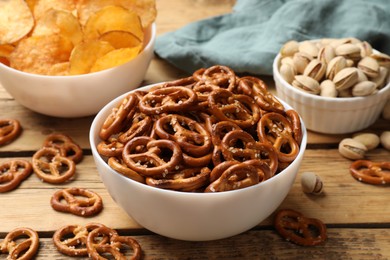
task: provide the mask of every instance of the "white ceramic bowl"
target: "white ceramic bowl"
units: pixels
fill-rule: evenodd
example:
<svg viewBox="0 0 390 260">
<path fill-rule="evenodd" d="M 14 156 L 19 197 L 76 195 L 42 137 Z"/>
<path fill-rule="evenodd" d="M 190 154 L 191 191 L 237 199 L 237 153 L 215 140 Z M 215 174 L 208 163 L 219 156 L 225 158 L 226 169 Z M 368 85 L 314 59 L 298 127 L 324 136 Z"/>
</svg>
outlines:
<svg viewBox="0 0 390 260">
<path fill-rule="evenodd" d="M 154 23 L 145 33 L 145 46 L 143 51 L 134 59 L 120 66 L 102 71 L 88 74 L 71 76 L 49 76 L 32 74 L 16 70 L 0 63 L 0 84 L 22 105 L 36 112 L 50 116 L 61 117 L 79 117 L 93 115 L 97 113 L 102 107 L 115 97 L 139 86 L 143 80 L 149 65 L 153 56 L 156 33 L 156 27 Z"/>
<path fill-rule="evenodd" d="M 215 193 L 195 193 L 166 190 L 153 187 L 135 181 L 115 172 L 98 153 L 96 147 L 100 140 L 98 133 L 105 119 L 111 111 L 126 95 L 122 95 L 107 104 L 96 116 L 90 128 L 90 144 L 95 162 L 102 181 L 113 199 L 125 212 L 146 229 L 167 237 L 183 240 L 196 241 L 202 241 L 226 238 L 246 231 L 257 225 L 275 211 L 287 195 L 294 181 L 303 158 L 307 140 L 306 128 L 302 122 L 303 138 L 298 156 L 286 169 L 270 179 L 257 185 L 238 190 Z M 287 104 L 283 103 L 287 108 L 291 108 Z M 149 87 L 140 89 L 146 91 Z"/>
<path fill-rule="evenodd" d="M 343 134 L 355 132 L 363 129 L 373 124 L 379 117 L 387 100 L 390 96 L 390 83 L 378 91 L 376 94 L 364 97 L 332 98 L 307 93 L 296 88 L 286 82 L 280 74 L 278 69 L 280 60 L 280 54 L 278 54 L 273 63 L 273 75 L 276 86 L 277 96 L 286 102 L 298 112 L 302 118 L 308 130 L 328 134 Z"/>
</svg>

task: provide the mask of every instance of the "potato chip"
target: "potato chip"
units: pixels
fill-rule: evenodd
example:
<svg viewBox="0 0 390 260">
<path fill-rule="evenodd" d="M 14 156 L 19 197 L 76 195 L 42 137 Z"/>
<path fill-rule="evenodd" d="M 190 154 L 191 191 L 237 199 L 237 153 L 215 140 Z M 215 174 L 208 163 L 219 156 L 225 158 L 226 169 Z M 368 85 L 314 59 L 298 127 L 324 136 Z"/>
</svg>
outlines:
<svg viewBox="0 0 390 260">
<path fill-rule="evenodd" d="M 135 58 L 138 54 L 140 50 L 138 47 L 134 47 L 136 48 L 127 48 L 117 49 L 112 51 L 108 53 L 96 60 L 95 64 L 91 68 L 90 72 L 95 72 L 107 69 L 121 65 Z"/>
<path fill-rule="evenodd" d="M 100 36 L 99 39 L 105 41 L 109 42 L 115 49 L 126 48 L 137 47 L 142 48 L 142 44 L 143 42 L 138 39 L 135 35 L 129 32 L 123 31 L 108 31 Z"/>
<path fill-rule="evenodd" d="M 48 72 L 48 75 L 55 76 L 64 76 L 69 75 L 69 70 L 70 62 L 61 62 L 63 63 L 58 63 L 51 66 Z"/>
<path fill-rule="evenodd" d="M 36 36 L 23 39 L 9 56 L 11 67 L 26 72 L 38 74 L 47 74 L 51 66 L 57 63 L 68 61 L 74 45 L 67 39 L 59 35 L 49 35 L 45 36 Z"/>
<path fill-rule="evenodd" d="M 98 0 L 100 1 L 92 0 L 80 0 L 77 7 L 78 15 L 80 21 L 82 25 L 85 25 L 90 16 L 106 6 L 113 5 L 121 6 L 127 9 L 135 11 L 141 19 L 143 28 L 146 28 L 155 21 L 157 14 L 156 5 L 155 0 Z"/>
<path fill-rule="evenodd" d="M 94 64 L 98 58 L 115 49 L 107 41 L 94 40 L 89 41 L 81 43 L 74 48 L 70 57 L 70 64 L 69 75 L 75 75 L 89 73 L 91 68 Z"/>
<path fill-rule="evenodd" d="M 89 39 L 97 39 L 103 34 L 109 31 L 125 31 L 133 33 L 135 36 L 141 40 L 144 38 L 144 32 L 142 27 L 141 22 L 138 16 L 135 12 L 131 11 L 119 6 L 106 6 L 100 10 L 96 13 L 90 16 L 84 28 L 85 35 Z"/>
<path fill-rule="evenodd" d="M 0 63 L 1 63 L 7 66 L 10 66 L 10 62 L 8 58 L 4 57 L 0 57 Z"/>
<path fill-rule="evenodd" d="M 6 45 L 0 45 L 0 57 L 3 57 L 8 58 L 12 52 L 15 48 L 14 46 L 9 44 L 4 44 Z"/>
<path fill-rule="evenodd" d="M 37 19 L 36 25 L 32 33 L 33 36 L 37 36 L 55 34 L 59 34 L 64 37 L 70 39 L 73 44 L 75 45 L 81 42 L 83 38 L 83 35 L 81 27 L 77 19 L 74 15 L 67 11 L 53 9 L 49 9 L 38 21 Z"/>
<path fill-rule="evenodd" d="M 31 12 L 28 6 L 24 0 L 0 0 L 0 45 L 13 43 L 21 39 L 25 36 L 30 32 L 34 25 L 34 20 Z"/>
<path fill-rule="evenodd" d="M 70 12 L 77 13 L 76 9 L 76 5 L 78 1 L 79 0 L 29 0 L 28 3 L 31 9 L 36 20 L 39 19 L 46 14 L 47 11 L 51 9 L 61 10 Z"/>
</svg>

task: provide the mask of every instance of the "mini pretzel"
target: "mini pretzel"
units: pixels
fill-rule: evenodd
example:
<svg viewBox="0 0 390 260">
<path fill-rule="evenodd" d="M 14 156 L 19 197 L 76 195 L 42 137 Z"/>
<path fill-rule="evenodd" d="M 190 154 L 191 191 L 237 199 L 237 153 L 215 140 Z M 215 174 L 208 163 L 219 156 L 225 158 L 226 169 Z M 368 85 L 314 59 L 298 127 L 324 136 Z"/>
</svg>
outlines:
<svg viewBox="0 0 390 260">
<path fill-rule="evenodd" d="M 116 133 L 121 132 L 120 131 L 124 125 L 124 121 L 128 118 L 128 115 L 133 108 L 138 104 L 138 99 L 136 94 L 130 94 L 125 97 L 120 104 L 113 108 L 110 114 L 106 119 L 102 126 L 101 131 L 100 129 L 99 135 L 102 140 L 106 140 L 112 135 Z"/>
<path fill-rule="evenodd" d="M 99 154 L 108 157 L 112 157 L 121 156 L 121 155 L 123 151 L 124 144 L 120 142 L 119 141 L 117 138 L 113 137 L 110 137 L 106 140 L 104 140 L 99 143 L 98 142 L 97 149 L 99 153 Z"/>
<path fill-rule="evenodd" d="M 292 162 L 297 156 L 299 152 L 299 145 L 295 140 L 293 136 L 293 131 L 289 122 L 283 115 L 273 112 L 271 112 L 264 115 L 260 120 L 258 126 L 258 135 L 260 141 L 272 144 L 276 150 L 278 154 L 279 161 L 284 162 Z"/>
<path fill-rule="evenodd" d="M 246 95 L 239 94 L 235 94 L 225 89 L 219 89 L 211 92 L 208 98 L 209 106 L 213 115 L 221 121 L 230 121 L 236 124 L 242 128 L 247 128 L 255 125 L 259 121 L 260 115 L 260 110 L 259 108 L 252 98 Z"/>
<path fill-rule="evenodd" d="M 153 125 L 153 121 L 151 117 L 146 115 L 142 113 L 135 113 L 132 120 L 131 126 L 123 133 L 119 135 L 118 139 L 121 143 L 125 143 L 137 136 L 149 135 L 151 131 L 151 129 Z"/>
<path fill-rule="evenodd" d="M 14 189 L 24 180 L 32 173 L 32 167 L 31 163 L 25 160 L 20 159 L 11 160 L 0 164 L 0 193 L 6 192 Z"/>
<path fill-rule="evenodd" d="M 161 88 L 153 90 L 149 92 L 141 99 L 139 103 L 139 107 L 140 111 L 146 114 L 151 115 L 157 115 L 170 112 L 179 112 L 185 110 L 194 106 L 197 102 L 197 96 L 193 90 L 189 88 L 183 87 L 174 86 L 174 87 Z"/>
<path fill-rule="evenodd" d="M 359 181 L 371 184 L 378 185 L 383 185 L 390 184 L 390 162 L 374 162 L 367 160 L 357 160 L 352 163 L 350 167 L 350 171 L 352 176 Z"/>
<path fill-rule="evenodd" d="M 22 130 L 22 128 L 18 120 L 12 119 L 0 119 L 0 146 L 10 142 L 14 140 L 18 137 Z"/>
<path fill-rule="evenodd" d="M 284 107 L 282 103 L 278 100 L 276 98 L 272 93 L 268 91 L 265 83 L 261 80 L 255 77 L 248 76 L 240 78 L 239 83 L 239 87 L 248 95 L 253 96 L 256 102 L 262 109 L 283 114 L 284 112 Z"/>
<path fill-rule="evenodd" d="M 116 171 L 120 173 L 129 178 L 142 183 L 145 183 L 145 178 L 135 171 L 131 169 L 125 164 L 121 158 L 115 157 L 110 157 L 107 162 L 110 167 L 111 167 Z"/>
<path fill-rule="evenodd" d="M 75 225 L 68 225 L 64 226 L 56 231 L 53 236 L 53 242 L 60 253 L 70 256 L 88 256 L 87 246 L 86 248 L 88 234 L 93 230 L 100 227 L 104 227 L 104 225 L 96 223 L 90 223 L 85 226 Z M 109 238 L 104 236 L 99 243 L 106 243 Z"/>
<path fill-rule="evenodd" d="M 205 190 L 205 192 L 217 192 L 234 190 L 241 189 L 247 187 L 252 186 L 259 183 L 259 176 L 256 168 L 250 164 L 238 163 L 230 166 L 222 172 L 219 178 L 212 182 Z"/>
<path fill-rule="evenodd" d="M 236 84 L 236 76 L 233 70 L 226 66 L 216 65 L 203 70 L 201 76 L 201 80 L 231 91 L 233 91 L 232 90 Z M 202 71 L 198 71 L 199 74 Z"/>
<path fill-rule="evenodd" d="M 140 136 L 142 137 L 137 137 L 129 141 L 125 146 L 122 155 L 124 161 L 128 167 L 146 176 L 166 175 L 182 162 L 182 152 L 179 145 L 173 141 L 169 140 L 155 140 L 149 137 Z M 169 150 L 168 158 L 164 158 L 164 150 Z"/>
<path fill-rule="evenodd" d="M 326 227 L 320 220 L 312 218 L 308 218 L 300 213 L 289 209 L 280 210 L 276 215 L 274 222 L 275 227 L 278 233 L 287 240 L 303 246 L 312 246 L 317 245 L 322 243 L 326 240 L 327 236 Z"/>
<path fill-rule="evenodd" d="M 34 154 L 32 158 L 32 166 L 36 175 L 41 179 L 46 182 L 50 183 L 55 184 L 63 183 L 73 177 L 75 173 L 75 163 L 70 159 L 66 157 L 61 156 L 59 151 L 57 149 L 49 147 L 43 147 Z"/>
<path fill-rule="evenodd" d="M 59 150 L 61 155 L 70 159 L 77 163 L 81 161 L 83 157 L 83 153 L 82 150 L 79 145 L 74 142 L 69 136 L 62 134 L 51 134 L 46 137 L 46 138 L 43 144 L 44 147 L 53 147 Z"/>
<path fill-rule="evenodd" d="M 222 150 L 221 145 L 223 137 L 229 132 L 235 130 L 241 130 L 241 128 L 237 125 L 232 122 L 228 121 L 221 121 L 213 125 L 211 132 L 212 142 L 214 146 L 213 150 L 212 159 L 213 163 L 215 166 L 221 163 L 224 159 L 222 154 Z"/>
<path fill-rule="evenodd" d="M 291 109 L 286 111 L 286 117 L 289 121 L 291 125 L 292 129 L 293 136 L 297 143 L 297 144 L 301 144 L 301 143 L 303 136 L 301 122 L 299 114 L 294 110 Z"/>
<path fill-rule="evenodd" d="M 184 169 L 176 173 L 170 174 L 166 176 L 162 179 L 155 179 L 150 177 L 146 178 L 146 183 L 151 186 L 159 188 L 175 190 L 182 191 L 195 191 L 209 184 L 209 180 L 210 170 L 207 166 L 202 168 L 192 168 Z"/>
<path fill-rule="evenodd" d="M 26 260 L 33 259 L 37 252 L 39 248 L 39 237 L 37 232 L 29 228 L 24 227 L 20 228 L 17 228 L 8 233 L 4 239 L 0 244 L 0 253 L 9 253 L 8 259 L 15 259 Z"/>
<path fill-rule="evenodd" d="M 101 211 L 103 207 L 103 203 L 101 197 L 96 193 L 90 190 L 85 189 L 81 188 L 68 188 L 56 191 L 53 195 L 50 202 L 52 207 L 56 210 L 62 212 L 69 212 L 75 215 L 86 217 L 92 216 L 97 214 Z"/>
<path fill-rule="evenodd" d="M 87 249 L 89 254 L 92 259 L 97 259 L 101 260 L 106 258 L 102 257 L 102 254 L 109 255 L 113 256 L 116 259 L 126 259 L 126 257 L 122 254 L 121 249 L 124 244 L 132 248 L 132 255 L 130 259 L 136 260 L 141 259 L 142 255 L 142 250 L 140 244 L 134 239 L 128 236 L 119 236 L 114 230 L 107 227 L 100 227 L 93 230 L 88 234 L 87 241 Z M 96 239 L 102 235 L 110 239 L 105 243 L 95 243 Z"/>
<path fill-rule="evenodd" d="M 212 144 L 211 137 L 206 129 L 199 123 L 187 117 L 173 114 L 169 114 L 162 117 L 157 120 L 155 127 L 156 133 L 160 138 L 165 139 L 169 139 L 175 141 L 181 147 L 182 151 L 192 156 L 199 157 L 203 156 L 209 152 Z"/>
</svg>

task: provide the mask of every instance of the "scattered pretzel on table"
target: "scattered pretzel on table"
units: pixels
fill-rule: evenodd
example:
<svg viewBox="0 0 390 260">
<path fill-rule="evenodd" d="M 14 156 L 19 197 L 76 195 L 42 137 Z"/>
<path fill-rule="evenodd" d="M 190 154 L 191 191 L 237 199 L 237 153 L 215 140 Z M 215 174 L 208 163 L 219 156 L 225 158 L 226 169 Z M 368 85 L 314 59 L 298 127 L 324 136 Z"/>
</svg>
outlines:
<svg viewBox="0 0 390 260">
<path fill-rule="evenodd" d="M 374 162 L 367 160 L 356 160 L 351 164 L 350 168 L 350 172 L 353 177 L 359 181 L 366 183 L 377 185 L 386 185 L 390 184 L 390 162 L 384 161 L 386 162 Z"/>
<path fill-rule="evenodd" d="M 314 246 L 323 243 L 327 238 L 327 232 L 325 224 L 321 221 L 317 219 L 312 218 L 308 218 L 299 212 L 291 209 L 282 209 L 277 212 L 274 221 L 274 225 L 278 233 L 287 240 L 302 246 Z"/>
<path fill-rule="evenodd" d="M 232 69 L 225 66 L 216 65 L 209 68 L 203 68 L 194 72 L 192 76 L 156 85 L 145 91 L 135 91 L 127 95 L 110 113 L 103 124 L 99 134 L 101 141 L 97 146 L 98 151 L 116 171 L 134 180 L 165 189 L 201 192 L 210 187 L 207 191 L 220 191 L 247 187 L 271 178 L 287 167 L 297 157 L 302 137 L 302 132 L 299 114 L 292 110 L 285 111 L 283 104 L 269 92 L 265 83 L 258 78 L 249 76 L 241 77 L 237 76 Z M 213 169 L 219 165 L 230 161 L 235 162 L 231 170 L 227 170 L 215 179 L 211 179 Z M 216 187 L 210 184 L 217 180 L 221 183 Z M 241 172 L 248 172 L 246 178 Z M 253 164 L 245 163 L 252 160 Z"/>
<path fill-rule="evenodd" d="M 37 252 L 39 248 L 39 237 L 37 232 L 30 228 L 24 227 L 20 227 L 22 228 L 17 228 L 9 232 L 4 239 L 0 244 L 0 253 L 8 253 L 9 255 L 7 259 L 15 259 L 26 260 L 33 259 Z"/>
<path fill-rule="evenodd" d="M 29 176 L 32 172 L 32 166 L 30 162 L 25 160 L 19 159 L 15 159 L 4 162 L 0 164 L 0 193 L 9 191 L 14 189 Z"/>
<path fill-rule="evenodd" d="M 103 208 L 103 202 L 101 198 L 97 193 L 87 189 L 73 187 L 62 189 L 57 191 L 52 195 L 50 203 L 53 209 L 62 212 L 67 212 L 71 213 L 75 215 L 86 217 L 92 216 L 98 214 Z"/>
<path fill-rule="evenodd" d="M 22 129 L 21 125 L 19 121 L 15 119 L 0 119 L 0 146 L 8 143 L 13 141 L 14 140 L 19 136 L 22 131 Z"/>
<path fill-rule="evenodd" d="M 83 154 L 82 150 L 79 145 L 74 142 L 70 136 L 63 134 L 58 133 L 54 133 L 47 136 L 45 140 L 44 139 L 43 147 L 53 147 L 59 150 L 61 156 L 66 157 L 72 160 L 76 163 L 80 162 L 83 158 Z"/>
</svg>

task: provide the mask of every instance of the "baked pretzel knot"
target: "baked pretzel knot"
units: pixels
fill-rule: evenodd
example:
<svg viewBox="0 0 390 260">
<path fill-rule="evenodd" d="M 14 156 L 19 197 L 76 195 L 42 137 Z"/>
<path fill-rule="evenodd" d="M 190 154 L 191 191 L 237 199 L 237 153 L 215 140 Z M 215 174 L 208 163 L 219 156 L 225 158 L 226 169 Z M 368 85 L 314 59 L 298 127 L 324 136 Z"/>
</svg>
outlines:
<svg viewBox="0 0 390 260">
<path fill-rule="evenodd" d="M 350 167 L 350 171 L 352 176 L 359 181 L 371 184 L 378 185 L 385 185 L 390 184 L 390 162 L 374 162 L 367 160 L 358 160 L 353 162 Z"/>
<path fill-rule="evenodd" d="M 32 164 L 34 171 L 40 179 L 44 181 L 49 183 L 56 184 L 63 183 L 73 177 L 75 173 L 75 162 L 68 158 L 61 155 L 59 151 L 55 148 L 49 147 L 43 147 L 34 154 L 32 158 Z"/>
<path fill-rule="evenodd" d="M 31 163 L 25 160 L 20 159 L 11 160 L 0 164 L 0 193 L 9 191 L 14 189 L 32 173 L 32 168 Z"/>
<path fill-rule="evenodd" d="M 96 193 L 90 190 L 79 188 L 68 188 L 59 190 L 54 193 L 51 199 L 51 206 L 56 210 L 62 212 L 69 212 L 75 215 L 86 217 L 96 215 L 101 211 L 103 207 L 103 203 L 101 197 Z"/>
<path fill-rule="evenodd" d="M 138 242 L 134 239 L 128 236 L 119 236 L 114 230 L 107 227 L 100 227 L 93 230 L 88 234 L 87 241 L 87 249 L 89 254 L 92 259 L 97 259 L 101 260 L 106 258 L 102 257 L 102 255 L 110 255 L 117 259 L 126 259 L 123 250 L 131 247 L 132 254 L 133 255 L 129 258 L 134 260 L 141 259 L 142 255 L 141 247 Z M 110 239 L 105 243 L 98 243 L 94 242 L 97 241 L 99 236 L 107 237 Z"/>
<path fill-rule="evenodd" d="M 275 227 L 278 233 L 287 240 L 303 246 L 312 246 L 317 245 L 322 243 L 326 240 L 327 236 L 326 227 L 320 220 L 312 218 L 307 218 L 302 214 L 296 211 L 289 209 L 284 209 L 277 212 L 274 222 Z"/>
<path fill-rule="evenodd" d="M 2 242 L 0 242 L 0 253 L 8 253 L 9 255 L 7 259 L 13 260 L 15 259 L 26 260 L 33 259 L 37 252 L 39 247 L 39 237 L 36 231 L 25 227 L 17 228 L 8 233 Z"/>
<path fill-rule="evenodd" d="M 0 119 L 0 146 L 10 142 L 14 140 L 18 137 L 22 130 L 22 128 L 18 120 L 12 119 Z"/>
<path fill-rule="evenodd" d="M 86 248 L 88 234 L 93 230 L 100 227 L 103 227 L 104 225 L 97 223 L 90 223 L 85 226 L 77 225 L 67 225 L 62 227 L 55 232 L 53 236 L 53 242 L 60 253 L 70 256 L 88 256 L 87 246 Z M 103 237 L 96 243 L 105 243 L 108 241 L 108 237 Z"/>
<path fill-rule="evenodd" d="M 47 136 L 43 144 L 43 147 L 53 147 L 59 150 L 61 156 L 66 157 L 72 160 L 76 163 L 80 162 L 81 161 L 83 157 L 83 153 L 81 147 L 72 140 L 72 138 L 64 134 L 61 134 L 57 133 L 55 134 L 51 134 Z"/>
</svg>

